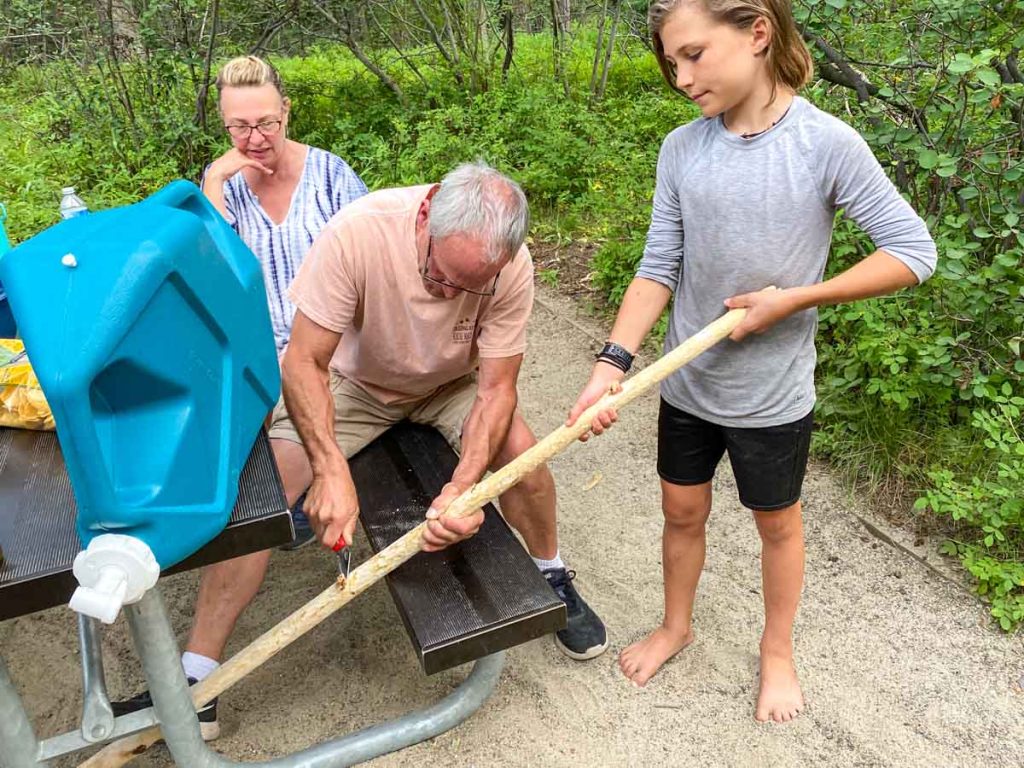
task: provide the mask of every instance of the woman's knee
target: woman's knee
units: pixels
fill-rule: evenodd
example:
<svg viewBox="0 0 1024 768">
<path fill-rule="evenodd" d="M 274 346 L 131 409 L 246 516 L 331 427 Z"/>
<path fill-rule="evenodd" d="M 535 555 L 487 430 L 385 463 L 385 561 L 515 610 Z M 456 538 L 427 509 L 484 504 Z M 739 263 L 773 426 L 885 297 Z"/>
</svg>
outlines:
<svg viewBox="0 0 1024 768">
<path fill-rule="evenodd" d="M 312 471 L 304 448 L 301 444 L 282 438 L 270 439 L 270 445 L 278 468 L 289 509 L 293 506 L 312 481 Z"/>
</svg>

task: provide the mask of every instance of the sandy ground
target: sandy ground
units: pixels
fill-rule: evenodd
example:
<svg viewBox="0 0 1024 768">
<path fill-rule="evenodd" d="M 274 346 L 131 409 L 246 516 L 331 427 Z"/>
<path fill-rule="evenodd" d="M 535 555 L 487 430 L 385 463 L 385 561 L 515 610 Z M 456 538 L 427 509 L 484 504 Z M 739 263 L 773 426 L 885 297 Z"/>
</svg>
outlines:
<svg viewBox="0 0 1024 768">
<path fill-rule="evenodd" d="M 739 506 L 726 461 L 720 471 L 708 537 L 708 557 L 696 608 L 697 641 L 642 690 L 625 683 L 616 666 L 618 652 L 661 620 L 660 498 L 654 466 L 656 396 L 631 405 L 612 434 L 562 455 L 551 465 L 559 487 L 562 552 L 579 574 L 579 589 L 605 619 L 613 641 L 608 654 L 583 664 L 561 656 L 547 637 L 513 649 L 495 694 L 469 722 L 431 741 L 377 760 L 373 765 L 532 766 L 902 766 L 1021 766 L 1024 737 L 1024 697 L 1017 682 L 1024 673 L 1024 644 L 993 630 L 977 600 L 913 557 L 870 534 L 856 515 L 872 518 L 871 510 L 848 494 L 824 466 L 812 466 L 805 487 L 808 576 L 797 628 L 797 658 L 808 706 L 800 720 L 783 726 L 753 722 L 761 606 L 757 534 L 748 513 Z M 240 683 L 220 700 L 224 735 L 216 747 L 231 758 L 250 761 L 284 754 L 434 702 L 465 677 L 465 667 L 428 678 L 421 672 L 387 591 L 381 584 Z M 0 624 L 0 645 L 42 737 L 76 727 L 80 707 L 74 617 L 63 608 Z M 531 347 L 521 376 L 522 407 L 539 435 L 557 426 L 590 369 L 591 354 L 605 330 L 578 314 L 571 302 L 542 289 L 533 321 Z M 311 547 L 296 553 L 275 553 L 267 583 L 238 627 L 230 650 L 235 650 L 322 590 L 335 573 L 332 556 Z M 141 675 L 122 620 L 105 635 L 108 686 L 115 697 L 140 687 Z M 162 581 L 163 592 L 182 639 L 189 624 L 196 573 Z M 172 765 L 162 746 L 135 762 L 149 768 Z"/>
</svg>

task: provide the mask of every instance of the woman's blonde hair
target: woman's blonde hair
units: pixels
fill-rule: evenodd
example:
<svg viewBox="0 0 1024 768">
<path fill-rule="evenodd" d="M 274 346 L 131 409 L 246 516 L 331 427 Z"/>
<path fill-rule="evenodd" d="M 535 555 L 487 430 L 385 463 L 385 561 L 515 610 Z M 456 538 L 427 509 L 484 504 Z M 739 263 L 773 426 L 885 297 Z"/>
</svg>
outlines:
<svg viewBox="0 0 1024 768">
<path fill-rule="evenodd" d="M 216 84 L 219 94 L 226 87 L 259 86 L 270 84 L 276 89 L 283 99 L 285 98 L 284 88 L 279 74 L 273 66 L 261 58 L 250 55 L 233 58 L 223 65 L 217 75 Z"/>
<path fill-rule="evenodd" d="M 666 58 L 661 35 L 661 31 L 671 14 L 686 3 L 698 3 L 716 22 L 727 24 L 742 30 L 749 29 L 758 18 L 764 18 L 770 27 L 770 40 L 765 51 L 767 67 L 773 83 L 771 101 L 775 99 L 777 86 L 780 82 L 797 91 L 809 81 L 813 73 L 812 58 L 795 22 L 790 0 L 656 0 L 649 5 L 648 20 L 655 54 L 664 77 L 672 89 L 684 93 L 676 86 L 674 69 Z"/>
</svg>

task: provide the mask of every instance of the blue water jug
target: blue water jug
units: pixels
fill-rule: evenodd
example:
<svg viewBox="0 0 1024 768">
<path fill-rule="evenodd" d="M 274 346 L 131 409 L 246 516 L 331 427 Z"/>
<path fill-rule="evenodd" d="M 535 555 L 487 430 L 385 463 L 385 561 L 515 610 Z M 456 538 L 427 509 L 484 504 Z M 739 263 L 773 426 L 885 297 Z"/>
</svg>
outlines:
<svg viewBox="0 0 1024 768">
<path fill-rule="evenodd" d="M 105 533 L 126 534 L 147 544 L 161 569 L 177 563 L 217 535 L 226 524 L 237 496 L 239 476 L 263 421 L 278 399 L 280 378 L 261 269 L 256 258 L 193 184 L 179 180 L 138 204 L 67 219 L 0 256 L 0 276 L 16 314 L 27 351 L 55 417 L 59 439 L 78 505 L 77 529 L 84 545 Z"/>
</svg>

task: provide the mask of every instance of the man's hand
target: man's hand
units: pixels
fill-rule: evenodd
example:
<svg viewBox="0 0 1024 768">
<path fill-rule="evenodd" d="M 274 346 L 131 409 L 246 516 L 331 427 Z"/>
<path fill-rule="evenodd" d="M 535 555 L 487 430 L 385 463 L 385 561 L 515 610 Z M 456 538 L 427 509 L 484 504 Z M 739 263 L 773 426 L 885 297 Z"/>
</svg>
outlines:
<svg viewBox="0 0 1024 768">
<path fill-rule="evenodd" d="M 610 364 L 599 361 L 594 367 L 591 378 L 580 394 L 575 405 L 571 408 L 565 426 L 572 426 L 583 412 L 606 394 L 610 392 L 616 393 L 621 390 L 621 383 L 625 376 L 624 372 Z M 617 412 L 611 408 L 600 411 L 591 423 L 591 430 L 594 435 L 600 435 L 613 424 L 617 421 Z M 578 438 L 582 442 L 589 440 L 590 432 L 585 432 Z"/>
<path fill-rule="evenodd" d="M 346 544 L 352 544 L 359 511 L 358 498 L 350 476 L 335 473 L 327 476 L 315 476 L 306 496 L 304 510 L 316 535 L 325 547 L 332 549 L 343 535 Z"/>
<path fill-rule="evenodd" d="M 255 168 L 267 175 L 274 174 L 272 170 L 261 163 L 243 154 L 237 147 L 233 147 L 211 164 L 206 173 L 206 179 L 211 182 L 222 184 L 232 177 L 241 169 L 247 167 Z"/>
<path fill-rule="evenodd" d="M 441 513 L 464 491 L 450 481 L 443 487 L 441 492 L 431 503 L 426 515 L 427 526 L 423 536 L 423 551 L 431 552 L 441 550 L 457 542 L 470 537 L 476 533 L 485 520 L 482 508 L 463 518 L 449 518 Z"/>
<path fill-rule="evenodd" d="M 767 289 L 760 291 L 738 295 L 725 300 L 725 305 L 730 309 L 747 308 L 748 312 L 742 322 L 734 329 L 729 338 L 738 342 L 750 334 L 762 334 L 777 323 L 797 311 L 801 308 L 794 299 L 794 293 L 789 290 Z"/>
</svg>

